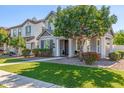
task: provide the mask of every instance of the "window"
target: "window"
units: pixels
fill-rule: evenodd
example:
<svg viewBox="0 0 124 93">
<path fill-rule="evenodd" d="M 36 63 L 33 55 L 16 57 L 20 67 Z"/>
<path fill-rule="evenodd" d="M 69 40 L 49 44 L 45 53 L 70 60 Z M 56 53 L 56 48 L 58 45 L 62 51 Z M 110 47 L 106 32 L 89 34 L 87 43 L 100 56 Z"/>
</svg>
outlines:
<svg viewBox="0 0 124 93">
<path fill-rule="evenodd" d="M 49 49 L 50 49 L 50 40 L 45 40 L 44 47 L 44 48 Z"/>
<path fill-rule="evenodd" d="M 13 37 L 16 37 L 16 29 L 14 29 L 13 32 Z"/>
<path fill-rule="evenodd" d="M 100 40 L 97 40 L 97 52 L 100 53 Z"/>
<path fill-rule="evenodd" d="M 31 36 L 31 26 L 26 26 L 25 28 L 26 32 L 26 36 Z"/>
<path fill-rule="evenodd" d="M 41 40 L 41 48 L 45 48 L 48 49 L 52 48 L 53 44 L 53 40 Z"/>
<path fill-rule="evenodd" d="M 48 25 L 48 30 L 51 30 L 51 26 L 49 22 Z"/>
<path fill-rule="evenodd" d="M 49 32 L 52 32 L 53 31 L 53 27 L 52 23 L 49 22 L 47 25 L 47 28 Z"/>
<path fill-rule="evenodd" d="M 21 33 L 22 29 L 20 28 L 18 28 L 18 35 L 21 36 Z"/>
</svg>

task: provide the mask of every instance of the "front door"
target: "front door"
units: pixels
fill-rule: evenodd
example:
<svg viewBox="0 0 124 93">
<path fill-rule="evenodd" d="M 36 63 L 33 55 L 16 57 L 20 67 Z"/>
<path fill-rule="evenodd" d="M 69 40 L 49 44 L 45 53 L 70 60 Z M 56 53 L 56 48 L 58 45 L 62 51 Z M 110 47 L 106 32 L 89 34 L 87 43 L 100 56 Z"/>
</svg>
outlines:
<svg viewBox="0 0 124 93">
<path fill-rule="evenodd" d="M 60 40 L 60 56 L 68 56 L 68 40 Z"/>
</svg>

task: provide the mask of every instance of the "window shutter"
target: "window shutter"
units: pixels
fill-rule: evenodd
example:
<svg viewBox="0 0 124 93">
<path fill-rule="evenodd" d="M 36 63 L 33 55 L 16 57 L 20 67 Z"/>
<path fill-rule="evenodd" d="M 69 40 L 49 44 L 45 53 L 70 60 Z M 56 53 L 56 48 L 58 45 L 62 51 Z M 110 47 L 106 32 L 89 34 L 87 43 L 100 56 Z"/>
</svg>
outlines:
<svg viewBox="0 0 124 93">
<path fill-rule="evenodd" d="M 41 49 L 45 48 L 44 47 L 44 40 L 41 40 Z"/>
</svg>

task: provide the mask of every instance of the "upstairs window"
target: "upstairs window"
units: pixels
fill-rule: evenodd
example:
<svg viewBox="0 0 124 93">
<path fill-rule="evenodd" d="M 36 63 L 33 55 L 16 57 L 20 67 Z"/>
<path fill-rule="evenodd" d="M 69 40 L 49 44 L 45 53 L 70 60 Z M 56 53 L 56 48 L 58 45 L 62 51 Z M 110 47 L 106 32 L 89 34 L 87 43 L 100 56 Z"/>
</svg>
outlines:
<svg viewBox="0 0 124 93">
<path fill-rule="evenodd" d="M 26 36 L 31 36 L 31 26 L 26 26 L 25 28 L 26 32 Z"/>
<path fill-rule="evenodd" d="M 48 24 L 48 30 L 52 31 L 51 30 L 51 26 L 49 22 Z"/>
</svg>

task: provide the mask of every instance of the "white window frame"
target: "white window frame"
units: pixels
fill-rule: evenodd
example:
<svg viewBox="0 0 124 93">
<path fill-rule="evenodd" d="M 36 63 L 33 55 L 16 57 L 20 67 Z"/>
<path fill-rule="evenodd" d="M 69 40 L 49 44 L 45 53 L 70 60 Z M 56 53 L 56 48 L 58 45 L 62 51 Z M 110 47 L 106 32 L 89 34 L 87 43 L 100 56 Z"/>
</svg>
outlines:
<svg viewBox="0 0 124 93">
<path fill-rule="evenodd" d="M 26 36 L 31 36 L 31 33 L 32 29 L 31 25 L 29 25 L 25 27 L 25 32 Z M 29 28 L 30 26 L 30 30 Z"/>
</svg>

